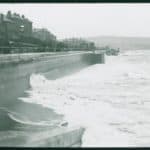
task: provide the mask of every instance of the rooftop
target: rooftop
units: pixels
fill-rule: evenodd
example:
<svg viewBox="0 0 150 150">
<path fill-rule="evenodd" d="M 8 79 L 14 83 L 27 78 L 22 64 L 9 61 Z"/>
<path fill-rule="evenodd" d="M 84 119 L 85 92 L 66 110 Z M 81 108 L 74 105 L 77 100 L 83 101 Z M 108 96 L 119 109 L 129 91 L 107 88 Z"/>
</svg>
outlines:
<svg viewBox="0 0 150 150">
<path fill-rule="evenodd" d="M 3 15 L 4 19 L 4 21 L 11 22 L 13 22 L 14 19 L 16 19 L 24 21 L 33 22 L 28 19 L 24 17 L 26 16 L 15 13 L 11 13 L 11 11 L 8 11 L 7 14 L 2 14 L 1 13 L 1 17 Z"/>
</svg>

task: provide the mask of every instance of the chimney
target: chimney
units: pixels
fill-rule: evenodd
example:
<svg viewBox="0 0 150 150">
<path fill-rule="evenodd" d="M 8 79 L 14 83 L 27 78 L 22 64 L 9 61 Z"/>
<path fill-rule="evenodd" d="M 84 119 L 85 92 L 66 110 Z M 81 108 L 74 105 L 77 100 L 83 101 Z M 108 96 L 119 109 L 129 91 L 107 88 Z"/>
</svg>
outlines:
<svg viewBox="0 0 150 150">
<path fill-rule="evenodd" d="M 22 18 L 25 19 L 25 17 L 26 16 L 22 15 Z"/>
<path fill-rule="evenodd" d="M 8 11 L 7 13 L 7 17 L 10 18 L 11 18 L 11 11 Z"/>
</svg>

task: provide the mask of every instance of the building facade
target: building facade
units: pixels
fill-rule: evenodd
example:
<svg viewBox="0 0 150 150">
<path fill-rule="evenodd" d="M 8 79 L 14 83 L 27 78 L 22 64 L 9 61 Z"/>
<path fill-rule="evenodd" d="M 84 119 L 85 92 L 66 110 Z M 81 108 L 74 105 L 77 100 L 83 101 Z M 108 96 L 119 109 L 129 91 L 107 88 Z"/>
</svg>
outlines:
<svg viewBox="0 0 150 150">
<path fill-rule="evenodd" d="M 87 41 L 83 39 L 79 38 L 71 38 L 67 39 L 64 39 L 62 42 L 66 45 L 67 45 L 69 49 L 76 50 L 91 50 L 95 49 L 95 44 L 93 42 Z"/>
<path fill-rule="evenodd" d="M 48 46 L 53 50 L 51 51 L 55 51 L 57 43 L 56 36 L 51 33 L 51 32 L 44 28 L 38 28 L 40 29 L 35 28 L 37 29 L 33 29 L 33 37 L 39 39 Z"/>
<path fill-rule="evenodd" d="M 33 30 L 33 37 L 34 37 L 41 40 L 42 41 L 47 42 L 52 41 L 56 41 L 56 36 L 51 33 L 51 32 L 44 28 L 37 28 L 39 29 L 36 28 L 34 29 Z"/>
<path fill-rule="evenodd" d="M 19 39 L 22 36 L 28 37 L 32 36 L 32 22 L 26 18 L 25 17 L 24 15 L 20 16 L 19 14 L 13 13 L 12 15 L 11 11 L 8 11 L 6 15 L 2 14 L 0 14 L 0 36 L 1 34 L 0 38 L 2 38 L 6 40 L 6 41 Z"/>
</svg>

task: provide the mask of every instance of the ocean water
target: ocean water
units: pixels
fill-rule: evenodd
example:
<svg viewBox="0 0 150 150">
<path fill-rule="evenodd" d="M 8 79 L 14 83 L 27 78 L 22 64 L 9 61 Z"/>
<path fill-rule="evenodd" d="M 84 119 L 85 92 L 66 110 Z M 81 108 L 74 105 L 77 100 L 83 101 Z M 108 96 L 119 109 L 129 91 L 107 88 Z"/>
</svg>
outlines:
<svg viewBox="0 0 150 150">
<path fill-rule="evenodd" d="M 31 89 L 27 92 L 29 96 L 18 98 L 25 103 L 32 103 L 41 105 L 42 107 L 49 108 L 59 114 L 63 115 L 63 120 L 67 121 L 69 126 L 79 125 L 84 127 L 86 129 L 82 138 L 82 147 L 101 147 L 140 146 L 150 146 L 150 64 L 150 50 L 138 50 L 136 51 L 127 51 L 122 53 L 118 56 L 106 56 L 106 64 L 96 64 L 88 67 L 72 75 L 67 76 L 54 80 L 49 80 L 41 74 L 32 74 L 30 78 L 30 83 Z M 25 120 L 23 123 L 45 125 L 53 123 L 58 120 L 43 121 L 37 123 Z M 11 118 L 19 122 L 21 122 L 17 116 L 10 114 Z"/>
</svg>

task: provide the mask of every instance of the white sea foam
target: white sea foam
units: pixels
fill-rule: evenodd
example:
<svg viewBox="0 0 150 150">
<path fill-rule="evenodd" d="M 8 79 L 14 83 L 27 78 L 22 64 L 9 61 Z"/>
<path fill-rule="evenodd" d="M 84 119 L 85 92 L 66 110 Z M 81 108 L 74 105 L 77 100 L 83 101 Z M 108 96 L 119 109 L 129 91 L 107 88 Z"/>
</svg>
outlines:
<svg viewBox="0 0 150 150">
<path fill-rule="evenodd" d="M 149 95 L 150 87 L 150 80 L 149 76 L 150 72 L 149 64 L 150 60 L 150 56 L 148 57 L 146 56 L 150 54 L 150 52 L 138 51 L 138 53 L 136 56 L 136 51 L 129 52 L 128 56 L 121 55 L 116 57 L 110 56 L 106 58 L 106 64 L 99 64 L 91 66 L 81 71 L 70 76 L 67 76 L 60 79 L 54 80 L 48 80 L 43 76 L 39 74 L 35 74 L 31 75 L 30 82 L 32 89 L 29 93 L 29 97 L 21 99 L 27 102 L 36 103 L 43 105 L 44 107 L 48 107 L 53 109 L 60 114 L 64 114 L 64 119 L 68 121 L 70 126 L 75 125 L 79 125 L 84 126 L 86 130 L 83 136 L 82 142 L 83 142 L 82 146 L 107 146 L 105 147 L 114 146 L 150 146 L 149 139 L 150 141 L 150 121 L 149 117 L 150 111 L 149 112 L 150 104 L 150 93 Z M 147 57 L 147 61 L 143 63 L 145 57 Z M 137 55 L 140 61 L 136 61 Z"/>
</svg>

